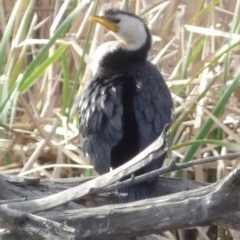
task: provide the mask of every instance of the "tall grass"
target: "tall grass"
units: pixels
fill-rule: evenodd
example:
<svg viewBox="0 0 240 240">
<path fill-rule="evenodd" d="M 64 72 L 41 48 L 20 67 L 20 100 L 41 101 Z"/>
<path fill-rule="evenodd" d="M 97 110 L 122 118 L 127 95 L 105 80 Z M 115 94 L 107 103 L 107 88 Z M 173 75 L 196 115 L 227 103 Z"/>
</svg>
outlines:
<svg viewBox="0 0 240 240">
<path fill-rule="evenodd" d="M 90 1 L 85 0 L 79 1 L 27 1 L 21 0 L 13 1 L 1 0 L 0 5 L 0 24 L 1 28 L 0 59 L 0 171 L 4 173 L 25 175 L 29 174 L 51 178 L 84 174 L 89 166 L 79 147 L 80 141 L 78 130 L 78 116 L 76 108 L 79 97 L 92 75 L 90 68 L 91 58 L 97 46 L 114 38 L 101 27 L 88 22 L 89 15 L 99 13 L 105 8 L 113 6 L 138 14 L 147 22 L 153 37 L 153 43 L 148 59 L 158 66 L 171 89 L 175 104 L 175 114 L 171 130 L 171 146 L 169 150 L 169 159 L 176 158 L 181 162 L 212 155 L 219 155 L 229 152 L 239 151 L 240 137 L 240 124 L 239 111 L 240 91 L 239 84 L 240 18 L 240 0 L 232 1 L 213 0 L 159 1 L 144 0 L 136 1 Z M 201 181 L 206 181 L 211 178 L 219 179 L 225 176 L 239 164 L 238 159 L 231 161 L 221 161 L 173 173 L 177 177 L 187 177 Z M 197 239 L 205 239 L 199 230 Z M 49 168 L 45 167 L 47 163 L 51 164 Z M 67 168 L 66 164 L 72 167 Z M 90 175 L 91 170 L 87 170 Z"/>
</svg>

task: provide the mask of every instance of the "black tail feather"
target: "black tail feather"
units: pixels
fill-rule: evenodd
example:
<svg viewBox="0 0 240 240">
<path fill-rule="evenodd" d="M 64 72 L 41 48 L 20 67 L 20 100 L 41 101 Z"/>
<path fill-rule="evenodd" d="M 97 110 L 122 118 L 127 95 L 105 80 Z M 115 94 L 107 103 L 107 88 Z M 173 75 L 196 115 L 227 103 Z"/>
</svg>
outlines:
<svg viewBox="0 0 240 240">
<path fill-rule="evenodd" d="M 124 203 L 136 201 L 149 198 L 152 196 L 153 191 L 155 184 L 156 186 L 156 181 L 152 181 L 150 182 L 143 182 L 124 188 L 118 190 L 119 194 L 120 193 L 128 194 L 125 196 L 119 196 L 118 199 L 118 203 Z"/>
</svg>

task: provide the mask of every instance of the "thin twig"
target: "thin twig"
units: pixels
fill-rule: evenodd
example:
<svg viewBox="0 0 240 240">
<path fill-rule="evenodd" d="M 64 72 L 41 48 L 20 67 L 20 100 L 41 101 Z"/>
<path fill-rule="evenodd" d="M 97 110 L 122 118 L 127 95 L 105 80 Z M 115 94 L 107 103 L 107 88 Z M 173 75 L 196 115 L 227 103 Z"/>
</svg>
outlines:
<svg viewBox="0 0 240 240">
<path fill-rule="evenodd" d="M 51 138 L 55 132 L 56 128 L 59 126 L 59 122 L 58 119 L 55 119 L 54 123 L 50 132 L 46 137 L 45 139 L 40 141 L 40 143 L 37 148 L 36 148 L 31 156 L 28 160 L 26 164 L 23 167 L 19 175 L 20 176 L 26 171 L 30 169 L 33 164 L 41 154 L 42 151 L 45 146 L 50 142 Z"/>
<path fill-rule="evenodd" d="M 106 186 L 114 183 L 120 180 L 125 176 L 128 176 L 140 169 L 151 162 L 155 159 L 165 154 L 168 148 L 167 140 L 169 135 L 169 124 L 166 124 L 161 135 L 150 145 L 130 161 L 112 171 L 84 183 L 78 186 L 71 189 L 60 192 L 40 199 L 17 203 L 7 204 L 0 206 L 3 208 L 13 209 L 17 210 L 19 209 L 23 212 L 33 213 L 42 211 L 59 206 L 66 203 L 89 195 L 97 189 L 102 189 Z"/>
<path fill-rule="evenodd" d="M 236 152 L 238 153 L 233 153 L 221 156 L 215 156 L 209 157 L 187 162 L 188 163 L 176 164 L 176 160 L 173 159 L 169 165 L 160 169 L 155 170 L 151 172 L 132 178 L 132 177 L 129 179 L 122 182 L 116 183 L 112 185 L 104 187 L 104 188 L 97 189 L 92 193 L 95 194 L 104 192 L 113 191 L 122 188 L 123 188 L 145 181 L 163 174 L 171 172 L 177 170 L 184 169 L 189 167 L 198 165 L 206 163 L 215 162 L 215 161 L 224 159 L 229 160 L 233 159 L 237 157 L 240 157 L 240 152 Z"/>
</svg>

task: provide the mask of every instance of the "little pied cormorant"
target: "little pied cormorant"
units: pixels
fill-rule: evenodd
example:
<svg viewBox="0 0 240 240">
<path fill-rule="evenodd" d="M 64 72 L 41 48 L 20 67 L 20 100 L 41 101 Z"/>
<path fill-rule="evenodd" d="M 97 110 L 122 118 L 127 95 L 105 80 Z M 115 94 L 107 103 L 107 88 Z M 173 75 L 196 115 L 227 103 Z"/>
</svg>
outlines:
<svg viewBox="0 0 240 240">
<path fill-rule="evenodd" d="M 118 40 L 105 43 L 98 48 L 94 56 L 93 62 L 94 70 L 94 76 L 81 97 L 80 106 L 80 132 L 82 136 L 82 150 L 89 155 L 90 160 L 98 174 L 103 174 L 109 171 L 110 167 L 116 168 L 123 164 L 135 156 L 153 142 L 161 133 L 165 125 L 171 122 L 173 103 L 170 92 L 158 68 L 146 60 L 148 52 L 151 46 L 151 36 L 149 30 L 143 20 L 134 14 L 122 11 L 118 9 L 109 9 L 104 12 L 103 16 L 91 16 L 89 20 L 98 23 L 114 33 Z M 129 194 L 120 200 L 120 202 L 128 202 L 142 199 L 150 197 L 158 179 L 143 182 L 118 191 Z M 165 156 L 162 156 L 134 174 L 139 175 L 159 168 L 162 166 Z"/>
</svg>

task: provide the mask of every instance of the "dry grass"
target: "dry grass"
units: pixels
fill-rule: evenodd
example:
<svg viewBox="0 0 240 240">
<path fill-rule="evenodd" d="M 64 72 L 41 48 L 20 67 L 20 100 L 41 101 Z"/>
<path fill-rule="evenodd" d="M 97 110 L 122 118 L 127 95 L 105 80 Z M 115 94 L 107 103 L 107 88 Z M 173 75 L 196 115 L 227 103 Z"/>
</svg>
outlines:
<svg viewBox="0 0 240 240">
<path fill-rule="evenodd" d="M 2 0 L 0 4 L 0 35 L 7 40 L 5 45 L 1 44 L 0 53 L 2 57 L 0 65 L 0 152 L 0 173 L 7 174 L 32 175 L 53 178 L 72 176 L 83 174 L 92 174 L 91 168 L 79 149 L 80 143 L 78 127 L 78 117 L 75 104 L 85 85 L 91 78 L 90 62 L 92 54 L 100 44 L 113 38 L 111 34 L 98 25 L 92 25 L 88 20 L 89 14 L 98 13 L 109 6 L 128 8 L 146 20 L 153 36 L 153 45 L 148 59 L 158 66 L 172 91 L 176 108 L 172 127 L 171 156 L 187 162 L 193 157 L 199 158 L 211 155 L 220 155 L 240 150 L 240 107 L 239 69 L 240 61 L 239 1 L 198 0 L 166 1 L 160 0 L 112 1 L 108 0 L 100 1 L 50 1 L 45 0 L 31 1 L 12 1 Z M 220 161 L 175 173 L 174 175 L 187 177 L 201 181 L 215 181 L 222 178 L 239 165 L 239 159 L 232 161 Z M 197 228 L 194 237 L 186 238 L 184 231 L 178 231 L 178 238 L 170 232 L 166 234 L 169 239 L 233 239 L 240 239 L 234 231 L 226 231 L 220 228 L 215 231 L 207 228 Z M 73 19 L 65 35 L 63 30 L 53 45 L 48 47 L 40 59 L 41 50 L 57 33 L 58 29 L 78 2 L 85 5 Z M 8 28 L 12 18 L 12 30 L 7 37 Z M 31 65 L 34 59 L 36 64 Z"/>
</svg>

